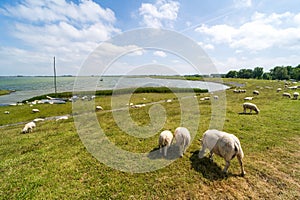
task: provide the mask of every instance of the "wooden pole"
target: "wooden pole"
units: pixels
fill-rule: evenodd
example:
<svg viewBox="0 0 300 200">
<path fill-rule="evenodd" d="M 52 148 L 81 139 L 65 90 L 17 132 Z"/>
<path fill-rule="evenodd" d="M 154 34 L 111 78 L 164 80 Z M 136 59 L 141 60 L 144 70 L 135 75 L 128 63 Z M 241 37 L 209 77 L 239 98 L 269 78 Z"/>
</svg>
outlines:
<svg viewBox="0 0 300 200">
<path fill-rule="evenodd" d="M 55 55 L 54 57 L 54 83 L 55 93 L 55 97 L 57 97 L 57 92 L 56 79 L 56 73 L 55 60 Z"/>
</svg>

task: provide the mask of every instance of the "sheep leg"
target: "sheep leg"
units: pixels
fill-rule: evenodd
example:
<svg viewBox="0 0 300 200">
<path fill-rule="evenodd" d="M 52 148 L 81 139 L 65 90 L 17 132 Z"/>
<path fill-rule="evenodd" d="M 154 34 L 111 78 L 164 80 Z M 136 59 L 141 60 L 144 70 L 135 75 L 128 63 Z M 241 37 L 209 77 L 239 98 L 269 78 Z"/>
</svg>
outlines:
<svg viewBox="0 0 300 200">
<path fill-rule="evenodd" d="M 241 170 L 241 176 L 243 176 L 247 173 L 244 171 L 243 163 L 242 160 L 240 156 L 237 156 L 237 158 L 239 162 Z"/>
<path fill-rule="evenodd" d="M 230 161 L 226 161 L 226 164 L 223 170 L 224 173 L 227 173 L 228 169 L 230 165 Z"/>
<path fill-rule="evenodd" d="M 203 158 L 205 153 L 206 147 L 206 145 L 204 144 L 202 144 L 202 148 L 199 152 L 198 157 L 199 159 Z"/>
<path fill-rule="evenodd" d="M 167 145 L 163 147 L 163 150 L 164 154 L 163 154 L 165 158 L 167 155 L 167 150 L 168 146 Z"/>
<path fill-rule="evenodd" d="M 210 153 L 209 159 L 213 162 L 213 152 L 211 150 Z"/>
</svg>

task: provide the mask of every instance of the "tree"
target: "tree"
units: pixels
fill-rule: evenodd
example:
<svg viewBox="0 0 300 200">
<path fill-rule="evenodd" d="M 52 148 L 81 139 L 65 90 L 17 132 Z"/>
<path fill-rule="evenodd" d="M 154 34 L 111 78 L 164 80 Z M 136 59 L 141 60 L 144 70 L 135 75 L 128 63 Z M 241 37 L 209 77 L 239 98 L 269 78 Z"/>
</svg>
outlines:
<svg viewBox="0 0 300 200">
<path fill-rule="evenodd" d="M 271 74 L 266 72 L 266 73 L 263 74 L 262 78 L 265 80 L 271 80 L 272 78 Z"/>
<path fill-rule="evenodd" d="M 262 78 L 263 74 L 264 74 L 263 69 L 262 67 L 255 67 L 253 71 L 253 78 L 260 79 Z"/>
<path fill-rule="evenodd" d="M 284 80 L 288 80 L 290 77 L 288 75 L 288 71 L 286 67 L 280 66 L 276 66 L 275 68 L 270 70 L 270 74 L 271 72 L 272 79 Z"/>
<path fill-rule="evenodd" d="M 248 79 L 253 77 L 253 70 L 251 69 L 242 69 L 238 71 L 238 78 L 243 78 Z"/>
<path fill-rule="evenodd" d="M 234 70 L 232 70 L 228 72 L 225 76 L 227 78 L 237 78 L 237 76 L 238 72 Z"/>
</svg>

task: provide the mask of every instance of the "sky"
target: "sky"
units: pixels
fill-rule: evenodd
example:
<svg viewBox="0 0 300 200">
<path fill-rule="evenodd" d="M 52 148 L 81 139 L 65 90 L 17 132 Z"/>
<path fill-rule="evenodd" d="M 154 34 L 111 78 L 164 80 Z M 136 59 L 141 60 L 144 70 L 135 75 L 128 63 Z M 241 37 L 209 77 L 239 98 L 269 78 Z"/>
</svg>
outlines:
<svg viewBox="0 0 300 200">
<path fill-rule="evenodd" d="M 152 28 L 171 31 L 188 38 L 200 46 L 203 51 L 193 53 L 208 56 L 215 68 L 214 72 L 226 73 L 230 70 L 237 70 L 247 68 L 263 67 L 265 72 L 277 66 L 297 66 L 300 62 L 300 9 L 299 2 L 295 0 L 225 0 L 219 1 L 207 0 L 112 0 L 19 0 L 14 1 L 2 0 L 0 4 L 0 76 L 13 75 L 53 75 L 53 59 L 55 55 L 57 75 L 77 75 L 85 66 L 86 62 L 99 46 L 105 44 L 104 50 L 108 52 L 127 52 L 111 62 L 106 74 L 122 74 L 133 73 L 139 68 L 149 68 L 151 73 L 164 74 L 164 70 L 155 70 L 166 67 L 177 74 L 193 74 L 198 72 L 185 57 L 159 47 L 144 48 L 135 44 L 114 44 L 110 42 L 126 33 L 147 28 Z M 185 41 L 175 40 L 173 48 L 184 46 Z M 97 74 L 98 70 L 86 72 L 88 74 Z M 204 69 L 200 73 L 211 73 Z M 189 51 L 186 46 L 185 51 Z"/>
</svg>

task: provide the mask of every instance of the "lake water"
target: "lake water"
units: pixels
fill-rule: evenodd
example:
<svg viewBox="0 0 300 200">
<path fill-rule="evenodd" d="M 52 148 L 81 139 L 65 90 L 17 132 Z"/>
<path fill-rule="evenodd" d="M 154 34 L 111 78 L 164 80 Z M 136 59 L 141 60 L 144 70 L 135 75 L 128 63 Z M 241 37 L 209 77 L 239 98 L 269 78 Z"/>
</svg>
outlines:
<svg viewBox="0 0 300 200">
<path fill-rule="evenodd" d="M 163 86 L 167 87 L 190 88 L 195 88 L 208 89 L 210 92 L 227 89 L 228 87 L 224 85 L 216 83 L 199 81 L 192 81 L 169 79 L 144 78 L 104 77 L 102 82 L 99 77 L 57 77 L 57 92 L 63 92 L 77 90 L 75 91 L 83 90 L 81 91 L 92 90 L 90 91 L 98 90 L 102 90 L 119 88 L 140 87 L 156 87 Z M 53 77 L 0 77 L 0 90 L 13 90 L 17 91 L 7 95 L 0 96 L 0 105 L 5 105 L 13 103 L 20 102 L 24 100 L 32 97 L 55 92 L 54 88 L 54 84 Z"/>
</svg>

